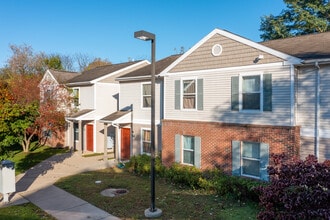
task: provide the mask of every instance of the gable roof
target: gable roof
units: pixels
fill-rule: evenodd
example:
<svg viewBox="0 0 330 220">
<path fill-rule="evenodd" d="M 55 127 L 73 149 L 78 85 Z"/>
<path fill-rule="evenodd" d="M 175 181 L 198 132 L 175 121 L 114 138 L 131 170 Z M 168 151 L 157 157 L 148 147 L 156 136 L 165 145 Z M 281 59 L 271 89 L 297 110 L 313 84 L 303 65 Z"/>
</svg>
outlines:
<svg viewBox="0 0 330 220">
<path fill-rule="evenodd" d="M 239 43 L 264 52 L 272 55 L 292 64 L 301 63 L 301 60 L 298 58 L 282 52 L 263 45 L 240 36 L 224 30 L 218 29 L 216 28 L 211 32 L 203 38 L 196 44 L 179 58 L 164 70 L 160 75 L 163 76 L 165 75 L 172 69 L 177 65 L 200 47 L 214 36 L 216 35 L 220 35 L 227 38 Z"/>
<path fill-rule="evenodd" d="M 127 62 L 123 63 L 106 65 L 94 68 L 94 69 L 89 70 L 82 72 L 82 74 L 68 81 L 68 84 L 85 83 L 92 83 L 102 78 L 103 77 L 113 73 L 114 74 L 118 71 L 123 69 L 128 68 L 133 65 L 145 61 L 130 61 L 132 62 Z"/>
<path fill-rule="evenodd" d="M 48 69 L 44 75 L 40 83 L 42 83 L 48 75 L 49 76 L 55 81 L 59 84 L 64 84 L 69 80 L 79 75 L 80 73 L 77 72 L 63 71 L 51 69 Z"/>
<path fill-rule="evenodd" d="M 323 33 L 318 33 L 298 36 L 289 38 L 273 40 L 262 42 L 260 44 L 291 55 L 305 60 L 311 59 L 315 59 L 330 58 L 330 32 L 325 32 Z"/>
<path fill-rule="evenodd" d="M 148 65 L 143 67 L 139 69 L 133 71 L 122 76 L 117 78 L 118 81 L 128 80 L 146 78 L 150 78 L 151 76 L 151 64 Z M 162 59 L 156 62 L 155 67 L 155 75 L 158 75 L 166 68 L 181 56 L 181 54 L 176 54 L 178 55 L 172 55 Z"/>
</svg>

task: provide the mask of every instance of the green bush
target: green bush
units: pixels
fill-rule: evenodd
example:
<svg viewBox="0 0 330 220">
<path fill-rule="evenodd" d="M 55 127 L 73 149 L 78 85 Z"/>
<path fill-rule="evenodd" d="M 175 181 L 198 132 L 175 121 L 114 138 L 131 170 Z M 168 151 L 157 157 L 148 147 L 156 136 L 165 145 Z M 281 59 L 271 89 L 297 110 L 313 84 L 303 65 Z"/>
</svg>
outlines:
<svg viewBox="0 0 330 220">
<path fill-rule="evenodd" d="M 155 167 L 156 175 L 163 177 L 167 180 L 175 184 L 179 184 L 183 186 L 187 186 L 193 189 L 202 189 L 214 192 L 221 196 L 230 196 L 242 201 L 247 200 L 258 201 L 258 192 L 254 189 L 264 183 L 259 181 L 247 178 L 230 176 L 226 174 L 220 169 L 215 169 L 203 171 L 193 166 L 189 166 L 176 163 L 167 168 L 162 165 L 160 157 L 156 157 L 155 162 Z M 133 156 L 125 166 L 129 171 L 139 175 L 150 175 L 150 163 L 151 157 L 147 155 L 139 155 L 137 156 Z"/>
<path fill-rule="evenodd" d="M 199 180 L 202 176 L 202 172 L 197 168 L 193 166 L 187 166 L 176 163 L 174 163 L 171 167 L 167 168 L 164 174 L 164 177 L 168 179 L 172 182 L 174 183 L 188 186 L 194 189 L 199 188 Z"/>
<path fill-rule="evenodd" d="M 149 155 L 143 154 L 144 155 L 139 155 L 131 157 L 129 162 L 125 164 L 129 172 L 132 172 L 138 175 L 150 175 L 151 167 L 151 158 Z M 159 156 L 158 155 L 155 159 L 155 169 L 156 175 L 163 176 L 164 171 L 165 167 L 162 165 L 161 160 Z"/>
</svg>

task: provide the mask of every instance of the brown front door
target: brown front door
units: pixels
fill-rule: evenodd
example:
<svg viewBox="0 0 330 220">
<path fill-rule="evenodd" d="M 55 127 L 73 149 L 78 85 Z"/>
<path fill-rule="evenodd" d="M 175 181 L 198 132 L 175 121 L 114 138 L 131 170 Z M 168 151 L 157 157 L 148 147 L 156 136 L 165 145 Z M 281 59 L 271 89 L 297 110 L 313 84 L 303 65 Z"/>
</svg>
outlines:
<svg viewBox="0 0 330 220">
<path fill-rule="evenodd" d="M 121 159 L 129 159 L 130 157 L 130 128 L 121 128 Z"/>
<path fill-rule="evenodd" d="M 87 124 L 86 127 L 86 150 L 89 151 L 93 151 L 93 125 L 91 124 Z"/>
</svg>

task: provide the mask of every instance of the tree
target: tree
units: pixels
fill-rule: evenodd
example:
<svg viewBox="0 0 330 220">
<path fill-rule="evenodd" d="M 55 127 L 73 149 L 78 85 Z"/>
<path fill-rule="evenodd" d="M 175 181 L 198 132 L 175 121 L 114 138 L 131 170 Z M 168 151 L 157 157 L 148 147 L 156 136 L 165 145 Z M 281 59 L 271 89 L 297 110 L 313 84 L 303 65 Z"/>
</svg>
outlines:
<svg viewBox="0 0 330 220">
<path fill-rule="evenodd" d="M 63 70 L 64 70 L 64 69 L 62 65 L 61 57 L 58 55 L 51 55 L 47 57 L 44 60 L 44 62 L 48 69 Z"/>
<path fill-rule="evenodd" d="M 84 68 L 84 71 L 92 69 L 100 66 L 109 65 L 112 63 L 107 60 L 108 59 L 103 60 L 100 58 L 95 58 L 92 62 L 88 64 L 88 66 Z"/>
<path fill-rule="evenodd" d="M 3 90 L 8 98 L 3 97 L 1 100 L 0 117 L 0 145 L 3 148 L 8 147 L 16 143 L 21 144 L 24 152 L 28 152 L 29 150 L 32 137 L 37 133 L 38 127 L 35 123 L 36 119 L 39 115 L 39 91 L 38 84 L 40 80 L 40 76 L 36 75 L 16 74 L 12 74 L 10 78 L 2 82 L 3 86 Z"/>
<path fill-rule="evenodd" d="M 272 15 L 261 17 L 261 24 L 259 30 L 263 32 L 260 36 L 262 40 L 266 41 L 268 40 L 284 38 L 312 33 L 316 33 L 325 32 L 330 30 L 330 5 L 329 0 L 283 0 L 287 5 L 287 9 L 282 10 L 282 12 L 277 16 Z"/>
</svg>

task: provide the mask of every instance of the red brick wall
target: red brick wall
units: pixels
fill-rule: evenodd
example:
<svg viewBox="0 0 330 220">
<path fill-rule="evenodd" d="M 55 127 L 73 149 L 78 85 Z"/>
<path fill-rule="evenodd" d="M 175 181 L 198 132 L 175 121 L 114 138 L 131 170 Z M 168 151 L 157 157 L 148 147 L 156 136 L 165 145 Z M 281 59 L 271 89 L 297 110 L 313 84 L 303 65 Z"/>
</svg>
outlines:
<svg viewBox="0 0 330 220">
<path fill-rule="evenodd" d="M 210 169 L 218 166 L 227 172 L 231 172 L 231 157 L 232 159 L 231 150 L 232 140 L 243 141 L 261 142 L 269 144 L 269 153 L 285 153 L 291 157 L 299 157 L 300 135 L 300 127 L 278 126 L 248 125 L 219 123 L 215 122 L 199 122 L 187 121 L 163 120 L 162 127 L 162 160 L 164 165 L 167 166 L 171 165 L 174 161 L 175 134 L 197 136 L 201 137 L 201 169 Z"/>
</svg>

